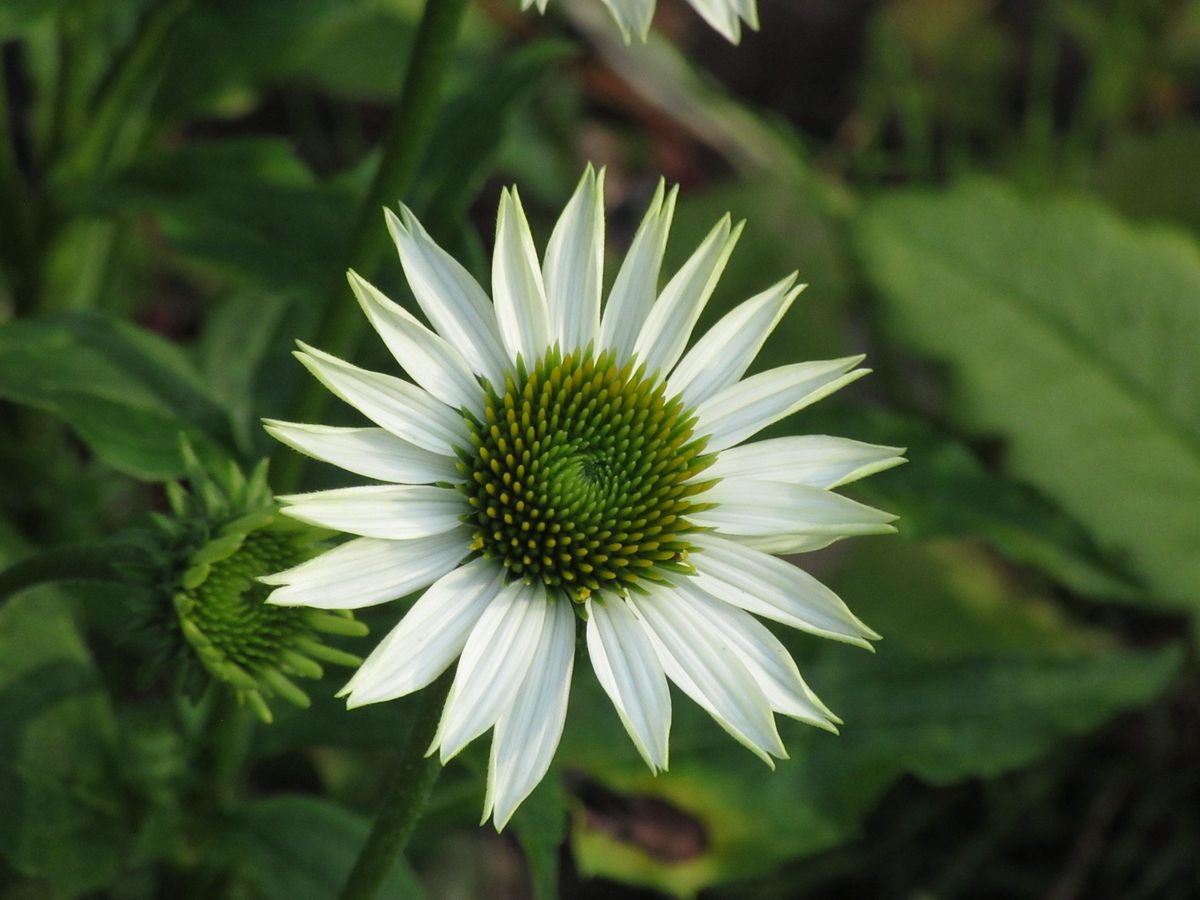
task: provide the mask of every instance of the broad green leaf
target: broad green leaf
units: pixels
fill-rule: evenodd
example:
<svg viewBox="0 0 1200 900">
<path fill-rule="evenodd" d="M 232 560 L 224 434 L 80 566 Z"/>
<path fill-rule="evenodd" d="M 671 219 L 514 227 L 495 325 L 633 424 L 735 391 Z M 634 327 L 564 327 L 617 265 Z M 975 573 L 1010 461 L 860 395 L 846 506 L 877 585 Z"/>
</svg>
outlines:
<svg viewBox="0 0 1200 900">
<path fill-rule="evenodd" d="M 393 98 L 402 81 L 421 6 L 420 0 L 311 0 L 282 4 L 274 0 L 212 0 L 194 4 L 175 34 L 176 48 L 163 79 L 156 104 L 160 118 L 176 123 L 200 112 L 218 116 L 234 116 L 254 107 L 258 97 L 281 83 L 289 83 L 290 98 L 297 104 L 289 110 L 300 126 L 314 99 L 306 90 L 387 104 Z M 450 81 L 473 75 L 472 63 L 494 32 L 485 16 L 468 16 L 456 43 Z M 336 152 L 346 152 L 344 144 Z"/>
<path fill-rule="evenodd" d="M 926 355 L 947 364 L 951 399 L 949 414 L 969 429 L 1002 439 L 1007 469 L 1049 496 L 1087 527 L 1105 549 L 1123 556 L 1159 602 L 1195 609 L 1200 600 L 1200 353 L 1200 250 L 1180 235 L 1131 227 L 1093 203 L 1061 199 L 1027 200 L 997 183 L 977 183 L 943 194 L 905 191 L 870 203 L 857 228 L 858 245 L 894 334 Z"/>
<path fill-rule="evenodd" d="M 849 485 L 844 490 L 851 496 L 900 516 L 899 528 L 906 536 L 922 540 L 951 537 L 983 539 L 1011 562 L 1037 570 L 1076 593 L 1100 599 L 1132 599 L 1145 589 L 1102 553 L 1086 530 L 1054 504 L 1029 487 L 988 471 L 970 450 L 956 439 L 923 422 L 880 410 L 849 410 L 845 404 L 828 403 L 804 412 L 794 420 L 791 430 L 844 435 L 907 449 L 907 464 Z"/>
<path fill-rule="evenodd" d="M 1013 595 L 1004 575 L 970 546 L 946 541 L 925 546 L 894 539 L 860 542 L 833 582 L 861 616 L 885 636 L 874 655 L 789 632 L 779 634 L 796 653 L 807 681 L 845 722 L 838 737 L 784 720 L 780 728 L 791 757 L 772 773 L 676 693 L 669 773 L 650 777 L 593 684 L 584 676 L 572 704 L 562 762 L 586 771 L 617 792 L 618 800 L 576 816 L 573 840 L 581 871 L 645 884 L 683 896 L 829 848 L 853 837 L 862 818 L 897 779 L 908 773 L 936 785 L 1001 773 L 1034 761 L 1066 737 L 1087 732 L 1124 709 L 1146 702 L 1164 689 L 1179 666 L 1179 655 L 1173 651 L 1135 652 L 1113 647 L 1103 636 L 1066 625 L 1042 599 Z"/>
<path fill-rule="evenodd" d="M 91 314 L 63 315 L 36 320 L 14 321 L 0 327 L 0 396 L 45 410 L 64 420 L 104 463 L 135 477 L 154 479 L 173 477 L 181 471 L 180 434 L 187 435 L 199 449 L 219 443 L 228 447 L 231 436 L 225 415 L 207 393 L 179 347 L 138 328 Z"/>
<path fill-rule="evenodd" d="M 250 139 L 192 143 L 176 150 L 150 154 L 110 180 L 62 186 L 62 190 L 78 212 L 91 215 L 124 216 L 147 213 L 156 217 L 175 249 L 195 262 L 243 281 L 247 286 L 286 293 L 324 296 L 336 271 L 331 261 L 341 255 L 358 202 L 348 190 L 319 183 L 283 140 Z"/>
<path fill-rule="evenodd" d="M 0 856 L 20 875 L 49 882 L 58 895 L 72 895 L 104 886 L 115 876 L 131 836 L 114 762 L 116 727 L 109 701 L 65 601 L 52 589 L 40 588 L 13 598 L 0 607 L 0 799 Z M 0 567 L 12 561 L 0 553 Z"/>
<path fill-rule="evenodd" d="M 326 900 L 338 894 L 369 831 L 369 823 L 362 817 L 321 798 L 297 795 L 280 795 L 255 801 L 242 811 L 239 833 L 242 856 L 241 877 L 264 900 Z M 398 859 L 377 894 L 381 900 L 422 900 L 425 894 L 407 861 Z"/>
</svg>

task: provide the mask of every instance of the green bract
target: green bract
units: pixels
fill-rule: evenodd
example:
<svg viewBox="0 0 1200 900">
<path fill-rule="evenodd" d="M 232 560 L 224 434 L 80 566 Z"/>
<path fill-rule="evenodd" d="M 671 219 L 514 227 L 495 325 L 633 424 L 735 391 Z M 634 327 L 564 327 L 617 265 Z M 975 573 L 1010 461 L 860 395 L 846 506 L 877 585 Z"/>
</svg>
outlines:
<svg viewBox="0 0 1200 900">
<path fill-rule="evenodd" d="M 691 480 L 714 461 L 702 452 L 707 439 L 692 436 L 696 418 L 679 397 L 667 398 L 665 384 L 630 361 L 619 367 L 609 350 L 594 357 L 590 350 L 563 355 L 554 348 L 530 370 L 522 362 L 506 378 L 502 393 L 487 385 L 483 422 L 468 414 L 474 453 L 460 453 L 459 471 L 467 479 L 460 487 L 474 511 L 474 549 L 503 564 L 511 580 L 535 581 L 581 601 L 596 591 L 638 588 L 642 580 L 662 581 L 668 572 L 690 573 L 688 534 L 699 530 L 686 516 L 710 507 L 693 499 L 713 484 Z"/>
<path fill-rule="evenodd" d="M 301 563 L 321 551 L 320 532 L 278 516 L 262 465 L 247 479 L 232 462 L 220 469 L 205 469 L 185 447 L 190 490 L 177 483 L 167 487 L 174 518 L 156 517 L 163 544 L 161 586 L 169 593 L 176 616 L 175 634 L 182 638 L 184 657 L 195 659 L 212 678 L 226 684 L 266 722 L 272 718 L 266 699 L 275 695 L 306 708 L 309 697 L 290 679 L 322 677 L 322 662 L 356 666 L 361 658 L 322 643 L 324 634 L 366 635 L 366 626 L 354 620 L 348 611 L 327 611 L 271 606 L 264 602 L 271 589 L 257 579 L 265 574 Z"/>
</svg>

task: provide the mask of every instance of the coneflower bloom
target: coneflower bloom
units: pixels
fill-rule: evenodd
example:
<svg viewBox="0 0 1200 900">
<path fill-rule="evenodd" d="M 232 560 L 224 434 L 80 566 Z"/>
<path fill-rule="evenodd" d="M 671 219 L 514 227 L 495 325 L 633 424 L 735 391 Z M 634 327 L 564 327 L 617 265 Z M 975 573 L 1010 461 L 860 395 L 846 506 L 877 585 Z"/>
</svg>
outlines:
<svg viewBox="0 0 1200 900">
<path fill-rule="evenodd" d="M 501 194 L 493 257 L 491 298 L 406 210 L 386 218 L 413 294 L 430 328 L 352 272 L 349 281 L 368 319 L 410 379 L 364 370 L 304 344 L 297 357 L 333 393 L 363 413 L 376 427 L 340 427 L 267 421 L 269 432 L 298 451 L 384 484 L 281 497 L 286 515 L 357 536 L 326 554 L 268 578 L 274 604 L 350 610 L 425 591 L 361 666 L 343 691 L 352 707 L 401 697 L 426 686 L 459 660 L 433 746 L 443 763 L 494 726 L 485 813 L 501 828 L 547 771 L 563 730 L 579 627 L 586 633 L 587 656 L 640 754 L 654 771 L 668 767 L 669 680 L 765 762 L 786 756 L 773 715 L 778 712 L 832 731 L 837 720 L 807 686 L 786 649 L 755 616 L 863 647 L 876 637 L 829 588 L 775 555 L 808 551 L 847 536 L 889 532 L 894 517 L 841 496 L 831 489 L 901 462 L 900 450 L 826 436 L 781 437 L 743 445 L 760 430 L 864 375 L 860 357 L 791 364 L 745 377 L 753 358 L 801 289 L 790 275 L 733 309 L 688 350 L 688 340 L 742 230 L 725 216 L 660 291 L 659 274 L 677 194 L 660 185 L 602 307 L 604 241 L 603 174 L 589 168 L 556 225 L 540 263 L 516 189 Z"/>
<path fill-rule="evenodd" d="M 697 13 L 712 27 L 734 44 L 740 41 L 743 22 L 755 31 L 759 28 L 757 0 L 687 0 Z M 649 33 L 656 7 L 656 0 L 603 0 L 628 42 L 634 34 L 644 42 Z M 536 5 L 539 12 L 545 12 L 550 0 L 521 0 L 521 10 L 527 10 Z"/>
</svg>

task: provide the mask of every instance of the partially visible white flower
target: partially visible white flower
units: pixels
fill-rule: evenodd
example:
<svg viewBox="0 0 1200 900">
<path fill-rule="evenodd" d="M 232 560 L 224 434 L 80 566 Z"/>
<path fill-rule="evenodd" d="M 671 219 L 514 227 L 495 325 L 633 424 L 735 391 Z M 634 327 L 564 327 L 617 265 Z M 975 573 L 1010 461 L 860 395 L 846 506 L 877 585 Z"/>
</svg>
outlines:
<svg viewBox="0 0 1200 900">
<path fill-rule="evenodd" d="M 731 42 L 737 45 L 741 37 L 741 26 L 744 21 L 752 30 L 759 30 L 757 0 L 688 0 L 689 4 L 715 29 Z M 656 6 L 656 0 L 602 0 L 617 22 L 627 42 L 635 35 L 645 42 L 650 30 Z M 550 0 L 521 0 L 521 9 L 526 10 L 536 5 L 539 12 L 544 12 Z"/>
<path fill-rule="evenodd" d="M 900 449 L 823 436 L 781 437 L 738 446 L 758 432 L 866 374 L 860 356 L 788 365 L 745 377 L 756 354 L 802 288 L 792 274 L 731 310 L 688 351 L 688 341 L 742 231 L 726 215 L 660 291 L 659 276 L 677 194 L 660 186 L 602 305 L 604 241 L 603 174 L 588 168 L 539 259 L 516 190 L 502 192 L 494 248 L 491 297 L 431 238 L 408 209 L 386 214 L 409 284 L 432 330 L 352 272 L 351 286 L 374 328 L 412 381 L 364 370 L 303 344 L 299 360 L 336 395 L 362 412 L 376 427 L 337 427 L 268 421 L 269 433 L 301 452 L 384 484 L 282 497 L 286 515 L 358 537 L 317 558 L 263 580 L 276 586 L 269 603 L 350 610 L 425 591 L 344 688 L 350 707 L 388 700 L 422 689 L 459 661 L 433 747 L 444 762 L 494 727 L 485 811 L 500 829 L 546 773 L 562 734 L 575 655 L 577 619 L 585 621 L 587 656 L 637 748 L 653 771 L 667 769 L 671 706 L 668 679 L 767 764 L 786 755 L 773 718 L 777 712 L 834 732 L 839 721 L 810 690 L 784 646 L 755 616 L 866 648 L 876 637 L 830 589 L 773 554 L 798 554 L 851 535 L 889 532 L 894 517 L 835 494 L 832 488 L 902 462 Z"/>
</svg>

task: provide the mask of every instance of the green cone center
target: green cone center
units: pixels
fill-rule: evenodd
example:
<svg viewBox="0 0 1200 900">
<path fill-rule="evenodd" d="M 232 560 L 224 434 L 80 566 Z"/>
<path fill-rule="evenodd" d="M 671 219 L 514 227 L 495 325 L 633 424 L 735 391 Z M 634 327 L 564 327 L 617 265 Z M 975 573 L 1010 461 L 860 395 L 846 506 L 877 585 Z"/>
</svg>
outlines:
<svg viewBox="0 0 1200 900">
<path fill-rule="evenodd" d="M 257 580 L 257 576 L 282 570 L 303 561 L 311 555 L 306 547 L 300 546 L 292 534 L 284 531 L 260 530 L 247 535 L 238 550 L 227 558 L 213 563 L 205 580 L 191 592 L 192 603 L 189 619 L 222 657 L 250 671 L 279 664 L 281 657 L 299 642 L 317 635 L 305 616 L 292 608 L 269 605 L 263 602 L 271 589 Z"/>
<path fill-rule="evenodd" d="M 562 354 L 554 349 L 530 369 L 520 363 L 499 391 L 487 384 L 483 421 L 468 415 L 474 447 L 460 454 L 460 469 L 467 480 L 462 489 L 473 509 L 474 549 L 503 564 L 512 580 L 537 583 L 580 601 L 595 592 L 636 589 L 646 580 L 665 581 L 671 573 L 690 572 L 688 534 L 696 530 L 687 517 L 702 507 L 695 500 L 710 484 L 693 480 L 713 459 L 703 454 L 705 440 L 694 436 L 695 417 L 679 397 L 667 397 L 665 382 L 647 375 L 631 361 L 618 367 L 611 352 Z"/>
</svg>

